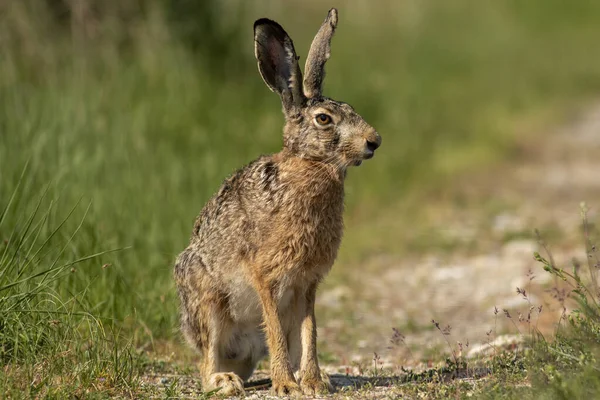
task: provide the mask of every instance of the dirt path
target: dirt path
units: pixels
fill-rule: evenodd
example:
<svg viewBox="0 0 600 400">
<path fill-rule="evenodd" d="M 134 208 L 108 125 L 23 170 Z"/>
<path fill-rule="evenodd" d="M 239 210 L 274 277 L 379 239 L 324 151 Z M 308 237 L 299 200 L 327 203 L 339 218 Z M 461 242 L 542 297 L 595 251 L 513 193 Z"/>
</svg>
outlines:
<svg viewBox="0 0 600 400">
<path fill-rule="evenodd" d="M 370 387 L 359 396 L 367 399 L 389 397 L 391 381 L 373 376 L 375 366 L 388 374 L 407 377 L 402 368 L 412 368 L 416 371 L 443 364 L 444 356 L 452 350 L 461 354 L 480 356 L 492 340 L 501 345 L 510 345 L 521 340 L 534 325 L 545 334 L 553 331 L 563 309 L 549 290 L 554 284 L 551 278 L 533 258 L 533 252 L 541 248 L 532 231 L 537 228 L 550 246 L 557 264 L 568 266 L 573 256 L 584 261 L 585 255 L 581 231 L 580 202 L 585 200 L 591 208 L 589 218 L 595 222 L 600 201 L 600 103 L 585 110 L 563 127 L 534 142 L 525 143 L 511 160 L 490 170 L 465 174 L 449 194 L 449 198 L 460 198 L 459 202 L 443 201 L 436 210 L 434 224 L 440 227 L 438 233 L 457 244 L 452 249 L 442 252 L 415 253 L 407 260 L 383 258 L 373 259 L 368 267 L 374 272 L 366 280 L 360 270 L 349 277 L 348 284 L 321 291 L 318 299 L 321 363 L 338 389 L 336 397 L 345 397 L 347 388 Z M 146 384 L 162 386 L 161 394 L 171 385 L 183 387 L 191 397 L 199 392 L 199 381 L 189 374 L 168 374 L 163 372 L 145 377 Z M 254 375 L 256 387 L 249 392 L 250 398 L 268 398 L 265 370 Z M 517 293 L 517 288 L 526 289 L 527 299 Z M 531 310 L 530 321 L 519 321 L 519 315 L 526 320 Z M 485 375 L 485 370 L 468 378 Z"/>
</svg>

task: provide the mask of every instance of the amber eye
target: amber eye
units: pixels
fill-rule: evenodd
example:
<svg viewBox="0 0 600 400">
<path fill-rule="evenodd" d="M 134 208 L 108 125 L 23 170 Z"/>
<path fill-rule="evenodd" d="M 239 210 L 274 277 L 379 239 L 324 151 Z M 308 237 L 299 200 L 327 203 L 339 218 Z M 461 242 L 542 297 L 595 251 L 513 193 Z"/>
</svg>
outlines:
<svg viewBox="0 0 600 400">
<path fill-rule="evenodd" d="M 319 125 L 327 125 L 331 123 L 332 121 L 331 117 L 329 115 L 321 113 L 316 116 L 316 120 Z"/>
</svg>

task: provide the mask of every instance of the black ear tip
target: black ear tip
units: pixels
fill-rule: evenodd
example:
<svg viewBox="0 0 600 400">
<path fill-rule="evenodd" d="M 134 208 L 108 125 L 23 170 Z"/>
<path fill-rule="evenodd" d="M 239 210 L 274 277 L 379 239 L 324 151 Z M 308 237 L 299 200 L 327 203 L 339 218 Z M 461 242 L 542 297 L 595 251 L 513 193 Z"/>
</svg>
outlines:
<svg viewBox="0 0 600 400">
<path fill-rule="evenodd" d="M 267 18 L 260 18 L 254 22 L 254 33 L 258 29 L 266 28 L 272 30 L 272 31 L 281 33 L 281 32 L 285 33 L 285 31 L 281 25 L 275 21 L 271 20 Z"/>
<path fill-rule="evenodd" d="M 255 28 L 256 30 L 257 26 L 276 22 L 266 18 L 260 18 L 254 22 L 254 30 Z"/>
<path fill-rule="evenodd" d="M 287 33 L 281 25 L 274 21 L 266 18 L 262 18 L 254 22 L 254 37 L 256 41 L 262 42 L 266 40 L 274 39 L 282 43 L 287 43 L 293 48 L 293 44 L 291 39 Z"/>
</svg>

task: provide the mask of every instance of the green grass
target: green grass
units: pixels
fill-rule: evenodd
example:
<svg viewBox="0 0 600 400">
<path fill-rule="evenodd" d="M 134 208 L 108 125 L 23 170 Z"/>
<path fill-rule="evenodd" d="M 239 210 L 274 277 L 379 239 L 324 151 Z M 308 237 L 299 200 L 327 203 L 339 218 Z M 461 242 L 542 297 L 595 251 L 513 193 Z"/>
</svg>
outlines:
<svg viewBox="0 0 600 400">
<path fill-rule="evenodd" d="M 250 8 L 231 1 L 224 12 L 195 15 L 213 22 L 195 42 L 183 22 L 163 10 L 167 2 L 108 2 L 82 21 L 51 12 L 44 2 L 24 1 L 7 6 L 0 15 L 0 208 L 8 207 L 0 227 L 2 263 L 2 304 L 26 298 L 9 312 L 3 311 L 1 325 L 12 329 L 2 336 L 2 353 L 14 367 L 0 373 L 17 390 L 44 365 L 57 366 L 52 374 L 93 389 L 94 378 L 105 377 L 121 388 L 132 384 L 135 367 L 125 357 L 130 347 L 177 338 L 177 300 L 170 272 L 175 255 L 186 246 L 194 217 L 227 174 L 261 154 L 279 150 L 283 120 L 278 99 L 262 83 L 252 56 L 251 26 L 254 18 L 268 16 L 281 22 L 291 34 L 302 58 L 326 10 L 319 2 L 293 2 L 284 8 L 266 0 Z M 564 109 L 592 98 L 600 88 L 600 53 L 593 51 L 600 33 L 600 3 L 579 1 L 566 4 L 558 0 L 504 1 L 487 4 L 462 0 L 451 2 L 421 1 L 381 2 L 381 7 L 365 7 L 360 1 L 338 2 L 341 25 L 335 38 L 326 83 L 326 94 L 351 103 L 381 134 L 384 142 L 377 157 L 349 174 L 347 186 L 347 231 L 339 262 L 352 266 L 378 252 L 397 253 L 405 250 L 397 241 L 416 220 L 399 214 L 407 199 L 428 200 L 419 194 L 467 169 L 482 167 L 509 155 L 521 125 L 545 127 L 560 119 Z M 50 356 L 64 351 L 73 356 L 62 361 Z M 28 277 L 32 279 L 5 290 L 5 286 Z M 89 372 L 74 374 L 72 364 Z M 72 267 L 69 263 L 97 254 Z M 344 278 L 335 271 L 331 282 Z M 61 224 L 75 204 L 74 214 Z M 117 253 L 102 252 L 128 247 Z M 38 273 L 59 267 L 35 278 Z"/>
<path fill-rule="evenodd" d="M 106 266 L 101 264 L 106 255 L 119 249 L 110 249 L 88 255 L 77 243 L 89 207 L 83 208 L 78 204 L 63 213 L 57 210 L 53 201 L 49 201 L 45 192 L 37 195 L 37 203 L 29 210 L 18 199 L 27 194 L 35 198 L 36 194 L 25 192 L 27 168 L 8 199 L 8 203 L 0 213 L 0 230 L 7 235 L 0 247 L 0 361 L 3 367 L 0 377 L 0 386 L 7 397 L 61 397 L 66 394 L 79 396 L 93 385 L 98 392 L 130 389 L 135 384 L 136 362 L 126 341 L 119 339 L 119 324 L 107 319 L 99 319 L 95 311 L 98 305 L 89 303 L 86 287 L 77 292 L 63 291 L 62 287 L 78 280 L 79 275 L 94 275 L 97 280 Z M 10 229 L 5 223 L 10 213 L 21 216 Z M 71 232 L 64 228 L 70 220 L 76 220 L 76 228 Z"/>
</svg>

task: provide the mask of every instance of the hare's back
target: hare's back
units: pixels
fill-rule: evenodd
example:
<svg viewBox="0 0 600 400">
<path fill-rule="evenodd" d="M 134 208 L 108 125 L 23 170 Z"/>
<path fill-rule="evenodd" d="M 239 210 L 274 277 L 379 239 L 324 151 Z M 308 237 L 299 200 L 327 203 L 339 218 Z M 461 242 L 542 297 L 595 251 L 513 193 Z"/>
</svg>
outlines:
<svg viewBox="0 0 600 400">
<path fill-rule="evenodd" d="M 269 187 L 262 182 L 265 168 L 273 164 L 271 160 L 272 156 L 263 156 L 240 169 L 225 179 L 218 191 L 205 205 L 195 222 L 192 237 L 192 243 L 199 247 L 205 258 L 205 263 L 212 265 L 217 265 L 229 260 L 232 260 L 247 251 L 248 243 L 253 241 L 258 234 L 257 222 L 266 220 L 262 214 L 269 213 L 270 201 Z"/>
</svg>

